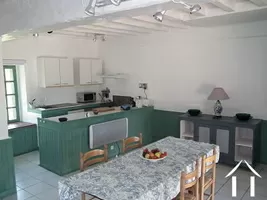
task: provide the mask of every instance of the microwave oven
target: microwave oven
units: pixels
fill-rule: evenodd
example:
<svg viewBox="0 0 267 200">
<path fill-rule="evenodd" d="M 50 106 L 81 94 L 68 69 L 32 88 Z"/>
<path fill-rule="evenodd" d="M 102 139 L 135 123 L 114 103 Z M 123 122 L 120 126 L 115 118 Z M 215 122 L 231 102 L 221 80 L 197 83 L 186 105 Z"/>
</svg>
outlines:
<svg viewBox="0 0 267 200">
<path fill-rule="evenodd" d="M 80 92 L 76 94 L 77 103 L 91 103 L 96 102 L 96 92 Z"/>
</svg>

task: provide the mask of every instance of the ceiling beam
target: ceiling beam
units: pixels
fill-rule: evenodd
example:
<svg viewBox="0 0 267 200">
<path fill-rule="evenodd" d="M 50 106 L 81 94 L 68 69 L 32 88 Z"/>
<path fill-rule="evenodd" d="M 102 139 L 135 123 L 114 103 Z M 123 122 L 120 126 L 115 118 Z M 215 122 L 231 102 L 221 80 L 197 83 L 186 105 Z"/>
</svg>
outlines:
<svg viewBox="0 0 267 200">
<path fill-rule="evenodd" d="M 177 21 L 173 18 L 164 16 L 166 17 L 164 18 L 163 22 L 159 22 L 154 19 L 153 16 L 144 15 L 142 16 L 132 17 L 135 19 L 141 20 L 147 22 L 155 24 L 163 25 L 168 27 L 171 28 L 176 28 L 183 29 L 187 28 L 187 26 L 181 23 L 177 23 Z M 166 14 L 168 12 L 167 10 Z"/>
<path fill-rule="evenodd" d="M 74 29 L 64 29 L 59 31 L 61 31 L 68 32 L 66 33 L 71 33 L 76 34 L 74 33 L 84 34 L 85 36 L 97 34 L 100 35 L 102 34 L 103 35 L 115 37 L 118 36 L 122 36 L 122 34 L 117 34 L 105 32 L 100 32 L 87 30 L 83 30 L 72 28 Z"/>
<path fill-rule="evenodd" d="M 161 31 L 168 31 L 170 27 L 168 26 L 163 25 L 161 24 L 157 24 L 150 22 L 145 21 L 133 18 L 124 18 L 120 19 L 117 19 L 113 21 L 118 22 L 124 24 L 133 25 L 142 27 L 153 28 L 154 30 Z"/>
<path fill-rule="evenodd" d="M 220 8 L 225 11 L 229 12 L 233 12 L 234 10 L 235 4 L 235 0 L 212 0 L 211 3 L 216 6 Z"/>
<path fill-rule="evenodd" d="M 92 32 L 96 34 L 100 34 L 115 35 L 113 36 L 120 35 L 133 35 L 135 34 L 130 34 L 124 33 L 105 30 L 97 30 L 84 27 L 75 27 L 74 26 L 73 31 L 81 32 L 85 32 L 92 33 Z M 66 30 L 71 30 L 70 28 Z"/>
<path fill-rule="evenodd" d="M 138 33 L 132 31 L 122 30 L 110 28 L 103 27 L 99 26 L 95 26 L 92 24 L 93 25 L 78 26 L 80 28 L 84 28 L 96 31 L 101 31 L 105 32 L 106 31 L 110 32 L 123 34 L 130 35 L 138 35 Z"/>
<path fill-rule="evenodd" d="M 267 4 L 267 0 L 249 0 L 256 5 L 261 7 L 262 6 L 266 6 Z"/>
<path fill-rule="evenodd" d="M 119 26 L 135 30 L 141 30 L 148 33 L 151 33 L 151 31 L 158 31 L 152 28 L 144 27 L 142 27 L 130 24 L 125 24 L 118 22 L 113 21 L 109 21 L 108 23 L 113 26 L 116 27 L 116 26 L 121 27 Z"/>
<path fill-rule="evenodd" d="M 109 23 L 104 23 L 106 24 L 100 23 L 96 23 L 92 24 L 94 27 L 105 28 L 109 28 L 110 30 L 114 30 L 118 31 L 118 30 L 120 31 L 133 33 L 140 34 L 146 34 L 151 32 L 147 32 L 147 29 L 146 31 L 142 30 L 138 29 L 140 30 L 133 29 L 129 29 L 129 26 L 128 28 L 124 26 L 125 27 L 115 27 L 113 26 Z"/>
</svg>

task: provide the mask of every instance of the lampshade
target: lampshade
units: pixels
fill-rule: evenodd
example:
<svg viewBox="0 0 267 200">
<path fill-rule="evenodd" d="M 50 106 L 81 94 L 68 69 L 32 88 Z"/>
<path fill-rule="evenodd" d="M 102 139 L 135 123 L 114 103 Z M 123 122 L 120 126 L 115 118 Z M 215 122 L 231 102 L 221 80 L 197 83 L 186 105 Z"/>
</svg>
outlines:
<svg viewBox="0 0 267 200">
<path fill-rule="evenodd" d="M 208 100 L 225 100 L 229 99 L 229 97 L 227 93 L 225 92 L 223 88 L 217 87 L 219 88 L 214 88 L 210 95 L 209 94 Z"/>
</svg>

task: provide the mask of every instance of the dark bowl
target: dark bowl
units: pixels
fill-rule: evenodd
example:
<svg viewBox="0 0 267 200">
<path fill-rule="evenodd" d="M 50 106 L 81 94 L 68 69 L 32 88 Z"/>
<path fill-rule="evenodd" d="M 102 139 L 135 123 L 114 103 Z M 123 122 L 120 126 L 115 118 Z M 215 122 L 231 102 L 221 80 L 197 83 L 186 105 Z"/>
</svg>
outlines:
<svg viewBox="0 0 267 200">
<path fill-rule="evenodd" d="M 98 115 L 99 112 L 97 110 L 93 110 L 93 113 L 96 115 Z"/>
<path fill-rule="evenodd" d="M 188 112 L 190 116 L 197 116 L 202 112 L 198 109 L 189 109 Z"/>
<path fill-rule="evenodd" d="M 236 116 L 237 119 L 241 121 L 249 121 L 247 120 L 251 119 L 251 115 L 247 113 L 237 113 Z"/>
<path fill-rule="evenodd" d="M 64 122 L 68 120 L 66 117 L 62 117 L 58 119 L 60 122 Z"/>
</svg>

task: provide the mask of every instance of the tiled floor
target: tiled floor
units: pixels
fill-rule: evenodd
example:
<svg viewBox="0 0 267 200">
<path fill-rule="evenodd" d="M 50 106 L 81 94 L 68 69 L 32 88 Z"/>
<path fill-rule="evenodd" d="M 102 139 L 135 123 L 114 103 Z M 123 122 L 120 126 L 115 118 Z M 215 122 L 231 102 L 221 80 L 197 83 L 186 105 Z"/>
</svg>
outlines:
<svg viewBox="0 0 267 200">
<path fill-rule="evenodd" d="M 6 198 L 3 200 L 58 200 L 58 181 L 61 177 L 53 173 L 46 170 L 38 165 L 39 163 L 39 153 L 36 151 L 15 158 L 16 179 L 17 189 L 18 191 L 16 195 L 13 195 Z M 257 166 L 256 170 L 259 172 L 263 179 L 256 179 L 256 198 L 251 198 L 250 195 L 249 181 L 250 179 L 250 172 L 246 170 L 239 169 L 236 174 L 237 178 L 237 198 L 231 198 L 231 178 L 227 179 L 224 178 L 225 176 L 231 169 L 230 167 L 223 165 L 218 165 L 217 169 L 216 192 L 215 200 L 247 200 L 252 199 L 259 200 L 267 200 L 267 166 L 261 165 Z"/>
</svg>

